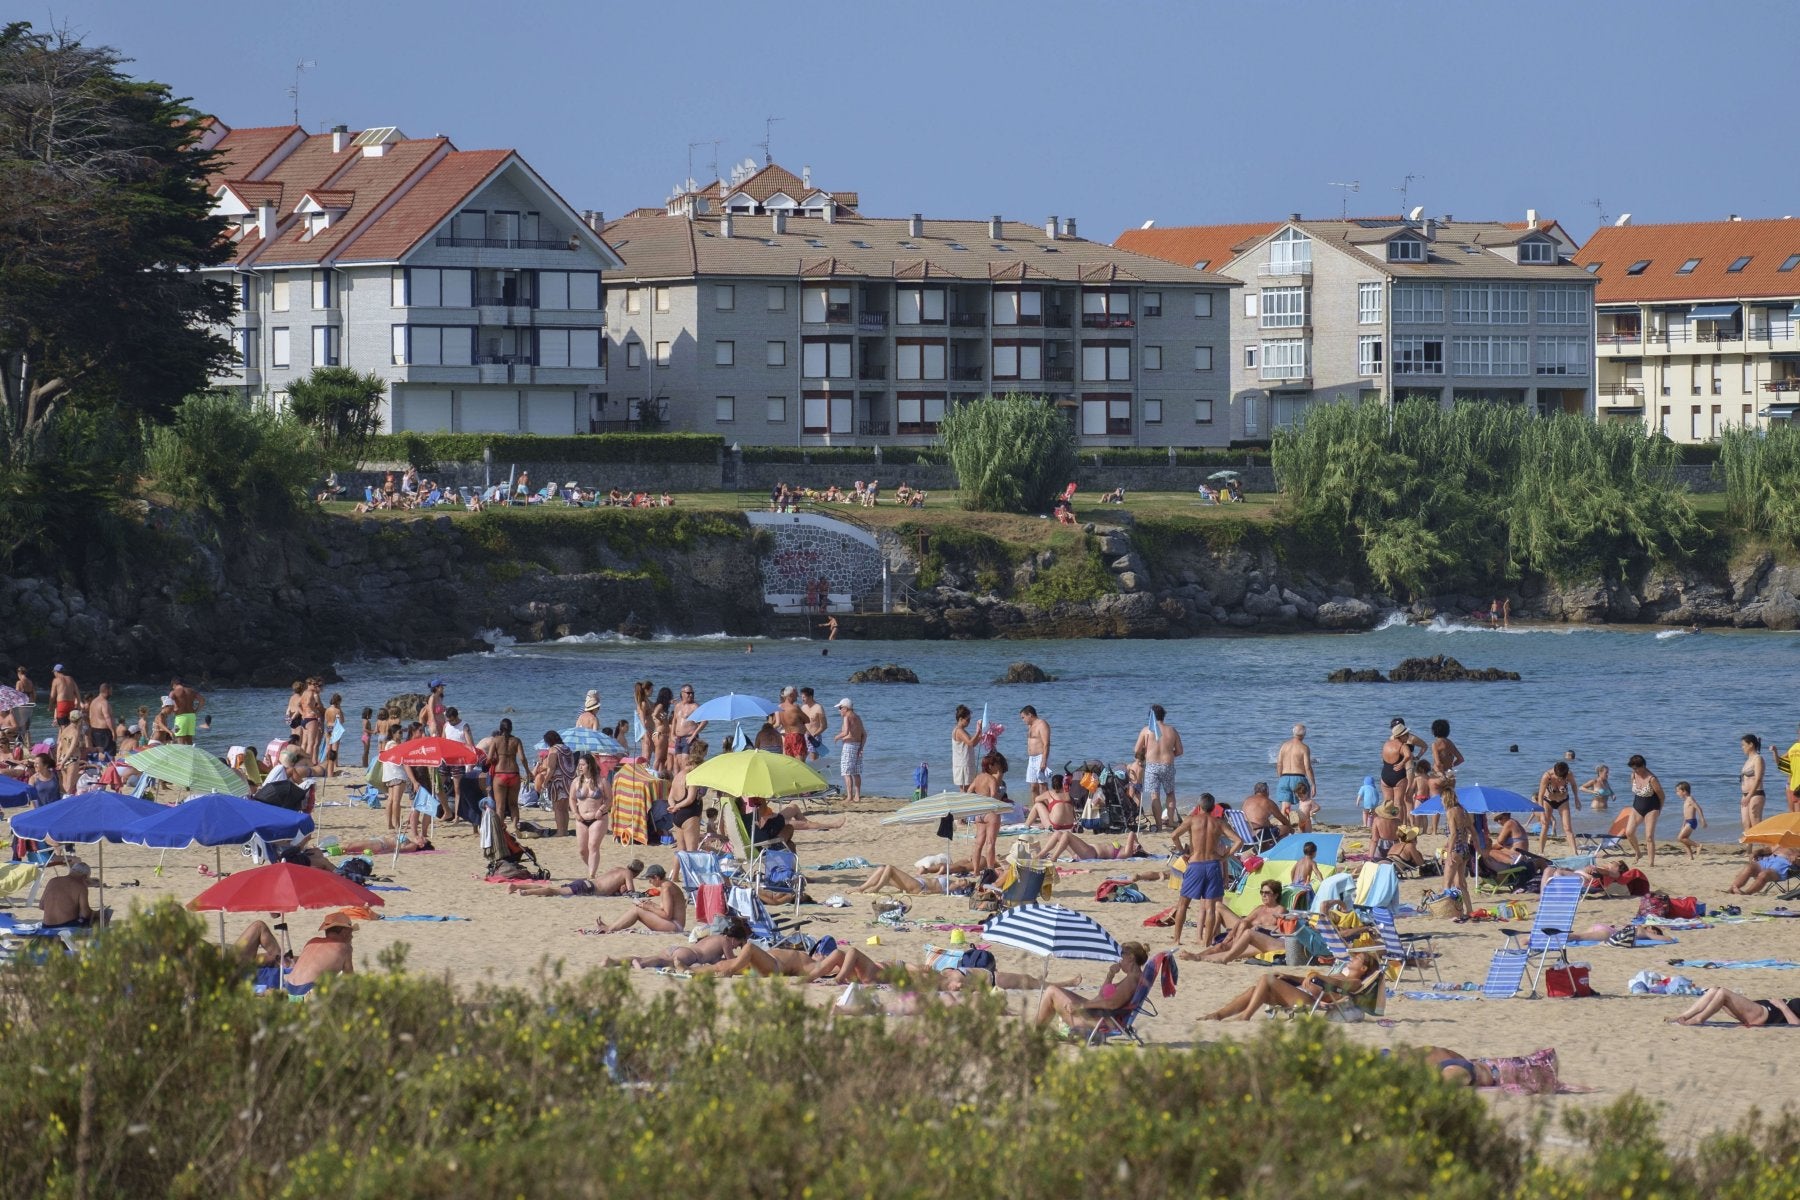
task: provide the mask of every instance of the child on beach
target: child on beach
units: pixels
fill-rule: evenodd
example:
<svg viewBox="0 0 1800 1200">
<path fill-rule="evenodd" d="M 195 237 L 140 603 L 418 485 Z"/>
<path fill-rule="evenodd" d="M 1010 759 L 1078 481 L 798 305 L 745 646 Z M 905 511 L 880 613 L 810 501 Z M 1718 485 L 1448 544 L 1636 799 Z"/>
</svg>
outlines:
<svg viewBox="0 0 1800 1200">
<path fill-rule="evenodd" d="M 370 745 L 374 727 L 372 721 L 374 710 L 366 706 L 362 711 L 361 718 L 361 735 L 362 753 L 360 766 L 366 770 L 368 766 Z"/>
<path fill-rule="evenodd" d="M 1676 786 L 1676 793 L 1683 803 L 1683 824 L 1677 840 L 1687 851 L 1690 861 L 1697 856 L 1697 849 L 1692 837 L 1697 828 L 1706 829 L 1706 822 L 1703 810 L 1693 795 L 1688 781 L 1679 781 Z"/>
</svg>

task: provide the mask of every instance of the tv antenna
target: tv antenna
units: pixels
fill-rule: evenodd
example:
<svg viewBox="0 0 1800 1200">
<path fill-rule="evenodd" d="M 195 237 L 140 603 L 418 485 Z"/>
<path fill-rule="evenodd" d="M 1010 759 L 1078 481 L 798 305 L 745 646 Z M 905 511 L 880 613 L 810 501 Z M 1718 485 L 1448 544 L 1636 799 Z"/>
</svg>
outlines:
<svg viewBox="0 0 1800 1200">
<path fill-rule="evenodd" d="M 1360 181 L 1340 182 L 1333 181 L 1327 185 L 1342 190 L 1341 219 L 1347 220 L 1348 196 L 1352 193 L 1360 193 Z"/>
<path fill-rule="evenodd" d="M 1609 215 L 1604 210 L 1603 200 L 1596 198 L 1588 203 L 1597 210 L 1597 222 L 1600 227 L 1606 226 L 1609 222 Z"/>
<path fill-rule="evenodd" d="M 765 139 L 759 144 L 764 152 L 764 166 L 772 165 L 771 143 L 772 139 L 772 125 L 783 118 L 776 116 L 767 116 L 765 120 Z"/>
<path fill-rule="evenodd" d="M 1422 181 L 1425 177 L 1417 174 L 1409 173 L 1404 177 L 1403 184 L 1393 189 L 1401 194 L 1402 202 L 1401 207 L 1403 211 L 1408 211 L 1407 201 L 1411 185 L 1416 181 Z"/>
<path fill-rule="evenodd" d="M 298 126 L 301 122 L 300 113 L 300 101 L 301 79 L 302 71 L 318 66 L 316 60 L 300 60 L 295 64 L 293 84 L 287 89 L 287 94 L 293 102 L 293 123 Z"/>
</svg>

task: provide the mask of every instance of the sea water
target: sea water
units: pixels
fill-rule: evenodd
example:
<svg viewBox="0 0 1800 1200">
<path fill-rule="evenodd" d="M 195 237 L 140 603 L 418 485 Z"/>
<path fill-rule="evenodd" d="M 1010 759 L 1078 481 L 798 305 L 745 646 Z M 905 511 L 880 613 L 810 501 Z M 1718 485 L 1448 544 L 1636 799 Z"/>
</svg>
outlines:
<svg viewBox="0 0 1800 1200">
<path fill-rule="evenodd" d="M 483 737 L 506 715 L 529 746 L 546 730 L 572 726 L 588 688 L 600 691 L 603 723 L 630 716 L 631 682 L 643 678 L 674 689 L 691 682 L 701 700 L 732 690 L 773 699 L 784 684 L 811 685 L 828 712 L 841 697 L 850 697 L 869 728 L 863 786 L 871 795 L 910 796 L 916 766 L 929 763 L 933 791 L 948 787 L 951 714 L 959 702 L 1007 727 L 999 741 L 1017 785 L 1026 759 L 1019 707 L 1031 703 L 1053 727 L 1051 761 L 1126 760 L 1151 703 L 1161 703 L 1186 744 L 1177 779 L 1183 807 L 1203 790 L 1235 803 L 1259 780 L 1273 781 L 1273 753 L 1296 721 L 1307 724 L 1326 818 L 1353 822 L 1356 788 L 1377 766 L 1390 719 L 1399 714 L 1424 738 L 1433 718 L 1446 718 L 1467 761 L 1459 779 L 1531 793 L 1541 773 L 1570 749 L 1578 782 L 1608 762 L 1615 790 L 1628 798 L 1627 757 L 1643 753 L 1670 796 L 1658 832 L 1672 838 L 1681 824 L 1675 782 L 1689 780 L 1711 823 L 1702 839 L 1728 842 L 1738 835 L 1739 738 L 1749 731 L 1784 747 L 1794 740 L 1800 705 L 1789 703 L 1782 680 L 1800 660 L 1797 635 L 1762 631 L 1681 631 L 1577 626 L 1518 626 L 1505 630 L 1441 621 L 1424 627 L 1395 622 L 1370 632 L 1170 640 L 835 642 L 704 637 L 639 641 L 597 634 L 541 644 L 499 644 L 495 650 L 432 663 L 340 663 L 346 715 L 342 762 L 360 761 L 360 710 L 443 677 L 448 699 Z M 285 689 L 229 688 L 210 692 L 212 727 L 199 742 L 218 751 L 235 742 L 259 746 L 284 733 Z M 1337 667 L 1390 669 L 1403 658 L 1446 653 L 1470 667 L 1519 671 L 1520 683 L 1327 684 L 1325 675 Z M 850 685 L 853 670 L 891 661 L 916 671 L 920 685 Z M 1032 661 L 1057 679 L 1043 685 L 1003 686 L 994 682 L 1013 661 Z M 1585 798 L 1575 814 L 1578 831 L 1601 830 L 1611 818 L 1591 811 Z M 1784 788 L 1769 761 L 1770 813 L 1782 810 Z M 118 697 L 122 714 L 155 698 L 129 688 Z M 716 753 L 722 736 L 715 727 L 706 734 Z M 825 772 L 836 781 L 836 753 Z"/>
</svg>

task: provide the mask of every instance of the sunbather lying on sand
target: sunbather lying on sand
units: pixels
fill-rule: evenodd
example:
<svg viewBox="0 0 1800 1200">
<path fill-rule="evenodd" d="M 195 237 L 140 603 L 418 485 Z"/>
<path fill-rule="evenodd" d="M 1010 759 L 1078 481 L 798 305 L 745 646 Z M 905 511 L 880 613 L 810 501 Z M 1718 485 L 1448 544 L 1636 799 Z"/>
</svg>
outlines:
<svg viewBox="0 0 1800 1200">
<path fill-rule="evenodd" d="M 1555 1094 L 1561 1091 L 1581 1091 L 1586 1089 L 1565 1086 L 1559 1080 L 1557 1052 L 1553 1049 L 1543 1049 L 1529 1055 L 1497 1058 L 1473 1058 L 1443 1047 L 1423 1047 L 1426 1064 L 1438 1069 L 1444 1082 L 1475 1087 L 1503 1087 L 1510 1091 L 1532 1094 Z"/>
<path fill-rule="evenodd" d="M 1038 848 L 1039 858 L 1052 861 L 1065 857 L 1072 857 L 1078 860 L 1105 859 L 1110 860 L 1143 857 L 1147 854 L 1134 833 L 1128 834 L 1125 842 L 1104 846 L 1096 846 L 1084 840 L 1071 831 L 1062 831 L 1050 835 Z"/>
<path fill-rule="evenodd" d="M 960 992 L 970 981 L 970 975 L 977 975 L 974 982 L 1007 990 L 1037 989 L 1045 984 L 1040 977 L 977 967 L 947 967 L 938 969 L 922 964 L 909 964 L 900 960 L 881 962 L 873 959 L 855 946 L 839 945 L 832 953 L 819 960 L 805 977 L 807 982 L 830 977 L 841 983 L 870 984 L 905 981 L 912 986 Z M 1059 986 L 1071 986 L 1080 980 L 1066 980 Z"/>
<path fill-rule="evenodd" d="M 1722 1011 L 1744 1026 L 1800 1026 L 1800 997 L 1786 999 L 1752 1000 L 1740 993 L 1724 987 L 1713 987 L 1705 992 L 1690 1008 L 1678 1016 L 1667 1020 L 1669 1024 L 1700 1025 L 1706 1023 Z"/>
<path fill-rule="evenodd" d="M 641 860 L 633 860 L 629 865 L 610 869 L 593 878 L 578 878 L 562 884 L 515 881 L 508 884 L 508 893 L 536 897 L 558 897 L 617 896 L 633 890 L 638 876 L 644 869 Z"/>
<path fill-rule="evenodd" d="M 942 875 L 912 874 L 892 865 L 884 865 L 876 868 L 862 884 L 850 890 L 851 894 L 873 894 L 892 889 L 905 894 L 914 895 L 930 892 L 941 893 L 946 889 Z M 950 885 L 950 894 L 968 894 L 974 885 L 970 880 L 953 880 Z"/>
<path fill-rule="evenodd" d="M 838 946 L 834 938 L 820 938 L 811 951 L 801 947 L 784 947 L 766 948 L 747 941 L 733 958 L 695 969 L 694 974 L 726 977 L 750 974 L 773 977 L 780 976 L 799 978 L 805 976 Z"/>
<path fill-rule="evenodd" d="M 600 966 L 606 968 L 627 965 L 641 969 L 663 969 L 690 970 L 696 967 L 718 963 L 741 948 L 749 940 L 749 928 L 742 918 L 730 918 L 723 933 L 710 935 L 690 944 L 671 947 L 660 955 L 602 959 Z"/>
</svg>

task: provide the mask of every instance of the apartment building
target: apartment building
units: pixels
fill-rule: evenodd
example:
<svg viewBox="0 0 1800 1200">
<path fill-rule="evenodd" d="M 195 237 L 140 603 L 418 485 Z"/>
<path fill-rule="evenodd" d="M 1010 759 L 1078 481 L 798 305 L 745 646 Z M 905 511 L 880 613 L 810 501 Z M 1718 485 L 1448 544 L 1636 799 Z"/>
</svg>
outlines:
<svg viewBox="0 0 1800 1200">
<path fill-rule="evenodd" d="M 1771 422 L 1793 420 L 1800 402 L 1800 223 L 1786 218 L 1654 225 L 1631 224 L 1629 216 L 1596 232 L 1576 258 L 1597 280 L 1597 373 L 1599 413 L 1603 419 L 1638 420 L 1678 442 L 1715 440 L 1726 425 L 1765 427 Z"/>
<path fill-rule="evenodd" d="M 218 271 L 229 274 L 239 305 L 227 334 L 237 349 L 235 365 L 214 381 L 258 402 L 281 404 L 290 385 L 317 367 L 339 365 L 374 373 L 389 383 L 383 426 L 390 430 L 560 433 L 587 432 L 607 386 L 602 272 L 621 263 L 597 232 L 599 218 L 576 213 L 511 150 L 458 151 L 446 137 L 409 138 L 392 127 L 309 135 L 298 125 L 235 130 L 214 119 L 201 142 L 220 156 L 211 186 L 215 212 L 228 220 L 235 253 Z"/>
<path fill-rule="evenodd" d="M 1297 214 L 1281 222 L 1130 230 L 1116 239 L 1119 246 L 1239 280 L 1245 285 L 1231 320 L 1232 437 L 1255 440 L 1297 420 L 1311 404 L 1342 398 L 1429 396 L 1443 403 L 1472 400 L 1527 404 L 1540 411 L 1592 412 L 1593 278 L 1572 262 L 1575 245 L 1556 223 L 1529 213 L 1524 223 L 1433 219 L 1416 212 L 1411 216 L 1306 221 Z"/>
<path fill-rule="evenodd" d="M 1229 279 L 1082 239 L 1073 218 L 1036 225 L 1012 221 L 869 218 L 857 211 L 855 193 L 829 193 L 776 165 L 672 196 L 663 208 L 641 209 L 605 226 L 605 235 L 628 265 L 607 274 L 611 355 L 608 412 L 624 422 L 648 417 L 675 429 L 715 432 L 742 444 L 921 444 L 931 441 L 945 412 L 960 401 L 990 393 L 1040 393 L 1066 411 L 1084 445 L 1223 446 L 1227 441 Z"/>
</svg>

